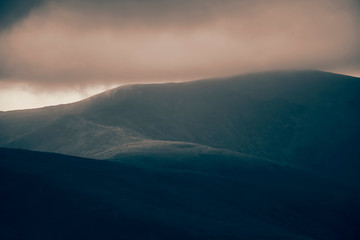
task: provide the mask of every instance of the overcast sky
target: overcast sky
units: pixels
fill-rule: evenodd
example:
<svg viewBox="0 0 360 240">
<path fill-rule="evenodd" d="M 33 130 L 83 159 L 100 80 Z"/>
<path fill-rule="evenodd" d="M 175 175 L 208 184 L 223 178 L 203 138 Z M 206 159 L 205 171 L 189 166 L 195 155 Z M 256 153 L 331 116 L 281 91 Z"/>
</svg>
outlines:
<svg viewBox="0 0 360 240">
<path fill-rule="evenodd" d="M 21 109 L 75 101 L 114 86 L 131 83 L 183 81 L 239 74 L 258 71 L 284 69 L 317 69 L 337 72 L 360 77 L 360 5 L 359 0 L 162 0 L 3 0 L 0 3 L 0 110 Z"/>
</svg>

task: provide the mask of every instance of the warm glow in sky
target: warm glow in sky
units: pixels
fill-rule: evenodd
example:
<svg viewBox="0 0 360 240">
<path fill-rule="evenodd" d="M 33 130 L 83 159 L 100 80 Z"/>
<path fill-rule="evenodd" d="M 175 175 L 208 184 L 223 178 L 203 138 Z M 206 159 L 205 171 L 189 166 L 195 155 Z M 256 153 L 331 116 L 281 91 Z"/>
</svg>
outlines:
<svg viewBox="0 0 360 240">
<path fill-rule="evenodd" d="M 338 72 L 351 75 L 360 76 L 360 8 L 357 0 L 306 0 L 302 1 L 288 0 L 246 0 L 242 1 L 226 0 L 175 0 L 171 1 L 159 0 L 141 0 L 137 1 L 123 0 L 87 0 L 60 1 L 48 0 L 16 0 L 3 3 L 5 7 L 0 13 L 0 110 L 23 109 L 76 101 L 115 86 L 128 83 L 183 81 L 278 69 L 317 69 Z"/>
<path fill-rule="evenodd" d="M 26 85 L 22 85 L 18 84 L 20 85 L 15 85 L 1 89 L 0 90 L 0 107 L 1 111 L 5 111 L 17 109 L 24 109 L 35 108 L 54 105 L 76 102 L 102 92 L 109 89 L 113 88 L 115 86 L 105 85 L 101 86 L 101 85 L 80 89 L 66 89 L 51 91 L 47 91 L 35 88 L 30 88 Z"/>
</svg>

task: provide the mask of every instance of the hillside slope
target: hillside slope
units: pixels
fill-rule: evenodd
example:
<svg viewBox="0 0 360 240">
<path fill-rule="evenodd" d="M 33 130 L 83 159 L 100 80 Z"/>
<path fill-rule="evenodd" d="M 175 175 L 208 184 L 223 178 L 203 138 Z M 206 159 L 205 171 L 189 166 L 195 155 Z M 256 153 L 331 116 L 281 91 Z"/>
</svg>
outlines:
<svg viewBox="0 0 360 240">
<path fill-rule="evenodd" d="M 228 78 L 179 83 L 124 86 L 104 93 L 77 103 L 33 110 L 0 113 L 0 146 L 55 152 L 93 158 L 110 158 L 127 151 L 130 146 L 137 146 L 140 153 L 144 142 L 144 149 L 161 141 L 167 146 L 174 145 L 178 142 L 201 145 L 205 148 L 211 147 L 235 151 L 307 168 L 350 183 L 359 182 L 360 152 L 358 145 L 358 136 L 360 136 L 360 79 L 352 77 L 317 71 L 259 73 Z"/>
<path fill-rule="evenodd" d="M 358 218 L 360 211 L 358 203 L 360 199 L 358 191 L 335 183 L 302 170 L 283 166 L 261 159 L 252 158 L 248 156 L 227 156 L 211 154 L 193 157 L 184 154 L 178 159 L 162 157 L 155 160 L 140 156 L 112 161 L 86 159 L 56 154 L 0 148 L 0 239 L 268 239 L 315 240 L 359 239 L 360 235 Z"/>
</svg>

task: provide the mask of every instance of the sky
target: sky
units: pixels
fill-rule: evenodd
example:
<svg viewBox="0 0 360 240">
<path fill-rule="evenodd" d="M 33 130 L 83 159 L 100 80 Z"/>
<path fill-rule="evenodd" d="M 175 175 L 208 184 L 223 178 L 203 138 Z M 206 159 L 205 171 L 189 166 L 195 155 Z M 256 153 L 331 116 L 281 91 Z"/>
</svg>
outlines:
<svg viewBox="0 0 360 240">
<path fill-rule="evenodd" d="M 77 101 L 110 88 L 124 84 L 186 81 L 207 78 L 229 76 L 251 72 L 294 69 L 316 69 L 356 76 L 360 77 L 360 0 L 159 0 L 0 0 L 0 111 L 31 108 Z"/>
</svg>

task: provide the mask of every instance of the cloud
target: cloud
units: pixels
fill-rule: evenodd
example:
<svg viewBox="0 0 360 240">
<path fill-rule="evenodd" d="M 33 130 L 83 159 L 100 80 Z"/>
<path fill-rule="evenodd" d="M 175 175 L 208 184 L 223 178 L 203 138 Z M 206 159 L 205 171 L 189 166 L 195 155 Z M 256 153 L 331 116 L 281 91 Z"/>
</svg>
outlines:
<svg viewBox="0 0 360 240">
<path fill-rule="evenodd" d="M 251 1 L 219 0 L 126 0 L 119 1 L 81 0 L 73 0 L 49 1 L 29 1 L 29 5 L 16 8 L 14 4 L 7 7 L 13 14 L 8 13 L 1 27 L 7 30 L 0 33 L 0 81 L 8 83 L 23 83 L 48 89 L 68 88 L 101 84 L 172 81 L 179 81 L 238 74 L 247 72 L 289 68 L 309 68 L 326 69 L 353 65 L 358 66 L 360 43 L 358 2 L 347 0 L 341 1 L 329 0 L 305 1 L 286 0 L 255 0 Z"/>
<path fill-rule="evenodd" d="M 33 9 L 38 7 L 42 5 L 44 1 L 42 0 L 4 0 L 0 1 L 0 30 L 8 29 L 10 27 L 15 23 L 20 20 L 27 17 L 31 11 Z"/>
</svg>

